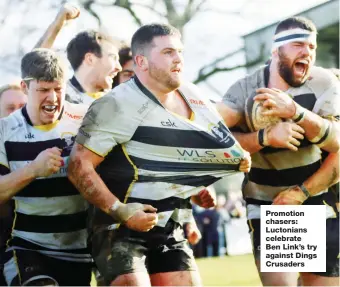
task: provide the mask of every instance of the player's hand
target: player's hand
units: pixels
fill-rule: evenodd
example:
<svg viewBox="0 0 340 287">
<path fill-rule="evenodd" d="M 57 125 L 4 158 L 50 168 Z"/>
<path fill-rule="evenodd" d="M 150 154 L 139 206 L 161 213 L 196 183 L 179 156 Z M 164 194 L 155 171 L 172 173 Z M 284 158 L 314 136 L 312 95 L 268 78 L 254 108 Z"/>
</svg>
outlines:
<svg viewBox="0 0 340 287">
<path fill-rule="evenodd" d="M 204 208 L 210 208 L 216 206 L 216 197 L 214 193 L 213 192 L 206 189 L 203 190 L 198 193 L 198 194 L 191 197 L 192 202 L 197 205 Z"/>
<path fill-rule="evenodd" d="M 262 114 L 266 116 L 277 116 L 281 118 L 288 119 L 292 118 L 296 112 L 296 107 L 292 97 L 278 89 L 272 88 L 274 89 L 266 88 L 261 88 L 256 90 L 257 94 L 254 98 L 255 101 L 264 101 L 263 104 L 264 107 L 267 108 Z"/>
<path fill-rule="evenodd" d="M 190 222 L 185 225 L 185 226 L 187 238 L 188 242 L 192 245 L 196 245 L 201 239 L 202 237 L 201 233 L 198 228 L 196 224 L 191 222 Z"/>
<path fill-rule="evenodd" d="M 31 162 L 30 169 L 31 167 L 35 177 L 47 177 L 54 173 L 58 172 L 60 168 L 64 164 L 63 159 L 61 156 L 61 150 L 56 147 L 52 148 L 50 148 L 43 151 L 39 153 L 35 160 Z"/>
<path fill-rule="evenodd" d="M 287 148 L 294 151 L 297 151 L 300 144 L 299 140 L 301 140 L 305 137 L 303 135 L 306 131 L 298 125 L 294 123 L 288 122 L 280 122 L 275 125 L 265 128 L 265 137 L 268 145 L 277 148 Z"/>
<path fill-rule="evenodd" d="M 294 186 L 282 191 L 275 197 L 273 201 L 273 205 L 301 205 L 307 198 L 306 196 L 300 188 L 299 186 Z"/>
<path fill-rule="evenodd" d="M 125 224 L 129 228 L 136 231 L 142 232 L 146 232 L 153 228 L 157 223 L 158 219 L 158 215 L 156 213 L 157 209 L 150 205 L 146 205 L 139 203 L 129 203 L 125 204 L 117 200 L 110 209 L 109 214 L 110 212 L 111 216 L 119 222 Z"/>
<path fill-rule="evenodd" d="M 143 207 L 134 213 L 134 215 L 129 218 L 125 223 L 126 226 L 130 229 L 141 232 L 147 232 L 150 230 L 157 224 L 158 220 L 157 209 L 153 207 L 150 205 L 144 205 L 142 204 Z M 127 207 L 129 207 L 129 203 L 125 205 L 127 205 Z"/>
<path fill-rule="evenodd" d="M 244 157 L 241 161 L 240 163 L 239 170 L 242 172 L 248 173 L 250 171 L 251 165 L 251 157 L 249 152 L 245 151 L 244 152 Z"/>
<path fill-rule="evenodd" d="M 78 7 L 74 5 L 69 3 L 65 3 L 61 8 L 58 13 L 58 17 L 64 18 L 63 19 L 64 21 L 73 20 L 71 19 L 75 19 L 80 16 L 80 11 Z"/>
</svg>

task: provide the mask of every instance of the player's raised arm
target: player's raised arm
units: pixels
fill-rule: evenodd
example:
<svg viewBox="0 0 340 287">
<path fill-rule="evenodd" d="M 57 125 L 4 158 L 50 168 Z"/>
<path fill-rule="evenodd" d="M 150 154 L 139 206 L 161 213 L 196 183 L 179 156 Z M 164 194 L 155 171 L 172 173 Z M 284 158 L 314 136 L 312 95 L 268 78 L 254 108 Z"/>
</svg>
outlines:
<svg viewBox="0 0 340 287">
<path fill-rule="evenodd" d="M 65 3 L 60 9 L 55 19 L 54 20 L 49 26 L 42 37 L 39 40 L 34 47 L 35 48 L 52 48 L 56 38 L 63 27 L 68 20 L 71 20 L 76 18 L 79 16 L 80 12 L 79 8 L 75 6 L 68 3 Z"/>
</svg>

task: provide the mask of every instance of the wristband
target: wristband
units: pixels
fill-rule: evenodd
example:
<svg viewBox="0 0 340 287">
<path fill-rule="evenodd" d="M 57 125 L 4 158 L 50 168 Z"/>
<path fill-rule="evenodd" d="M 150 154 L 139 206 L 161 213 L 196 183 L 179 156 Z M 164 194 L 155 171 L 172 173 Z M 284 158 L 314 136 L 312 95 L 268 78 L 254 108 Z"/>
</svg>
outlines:
<svg viewBox="0 0 340 287">
<path fill-rule="evenodd" d="M 303 192 L 306 197 L 306 199 L 310 197 L 311 196 L 309 192 L 303 183 L 300 185 L 299 186 L 299 187 Z"/>
<path fill-rule="evenodd" d="M 304 108 L 303 108 L 299 105 L 295 103 L 296 110 L 295 114 L 292 118 L 292 120 L 296 123 L 298 123 L 302 121 L 305 115 L 305 111 Z"/>
</svg>

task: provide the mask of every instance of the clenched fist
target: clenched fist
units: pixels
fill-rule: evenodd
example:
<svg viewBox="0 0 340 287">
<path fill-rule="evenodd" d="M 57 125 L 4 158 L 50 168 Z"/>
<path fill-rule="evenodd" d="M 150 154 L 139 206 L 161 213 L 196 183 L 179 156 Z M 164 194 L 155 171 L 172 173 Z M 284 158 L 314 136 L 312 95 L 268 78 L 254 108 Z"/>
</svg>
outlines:
<svg viewBox="0 0 340 287">
<path fill-rule="evenodd" d="M 65 3 L 61 8 L 58 14 L 58 17 L 62 17 L 64 21 L 71 20 L 76 18 L 80 15 L 80 11 L 79 8 L 74 5 L 73 5 L 69 3 Z"/>
<path fill-rule="evenodd" d="M 35 177 L 47 177 L 54 173 L 58 172 L 61 166 L 64 164 L 63 159 L 61 156 L 61 150 L 56 147 L 52 148 L 50 148 L 43 151 L 39 153 L 39 154 L 33 162 L 32 160 L 31 167 Z"/>
</svg>

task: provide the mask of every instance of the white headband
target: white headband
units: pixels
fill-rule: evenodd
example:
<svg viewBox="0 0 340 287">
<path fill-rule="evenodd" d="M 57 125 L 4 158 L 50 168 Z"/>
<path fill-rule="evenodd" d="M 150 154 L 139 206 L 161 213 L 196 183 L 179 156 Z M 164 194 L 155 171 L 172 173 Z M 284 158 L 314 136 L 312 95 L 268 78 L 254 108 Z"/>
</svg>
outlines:
<svg viewBox="0 0 340 287">
<path fill-rule="evenodd" d="M 273 39 L 273 43 L 272 50 L 274 50 L 277 48 L 290 42 L 304 42 L 309 41 L 315 43 L 316 43 L 316 33 L 304 29 L 298 28 L 294 29 L 291 29 L 283 31 L 275 35 Z"/>
</svg>

